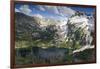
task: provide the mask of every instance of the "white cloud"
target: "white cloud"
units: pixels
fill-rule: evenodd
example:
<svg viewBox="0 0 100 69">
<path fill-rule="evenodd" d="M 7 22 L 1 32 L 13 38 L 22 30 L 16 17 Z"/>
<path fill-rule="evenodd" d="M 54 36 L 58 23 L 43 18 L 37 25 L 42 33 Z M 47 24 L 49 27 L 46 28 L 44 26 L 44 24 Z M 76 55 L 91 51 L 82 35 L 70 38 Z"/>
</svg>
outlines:
<svg viewBox="0 0 100 69">
<path fill-rule="evenodd" d="M 39 4 L 38 8 L 39 10 L 48 12 L 56 14 L 59 14 L 59 12 L 56 6 L 49 6 L 45 5 L 41 6 Z"/>
<path fill-rule="evenodd" d="M 59 14 L 59 10 L 58 12 L 57 6 L 44 6 L 46 12 L 47 11 L 55 14 Z"/>
<path fill-rule="evenodd" d="M 75 12 L 75 11 L 68 7 L 63 7 L 59 6 L 58 8 L 59 10 L 59 14 L 63 15 L 67 15 L 70 16 L 76 13 Z"/>
<path fill-rule="evenodd" d="M 20 10 L 16 8 L 15 7 L 15 12 L 20 12 Z"/>
<path fill-rule="evenodd" d="M 49 6 L 45 5 L 43 6 L 38 6 L 39 10 L 49 12 L 53 14 L 55 14 L 63 16 L 67 15 L 70 16 L 76 13 L 75 12 L 75 11 L 68 7 L 62 6 Z"/>
<path fill-rule="evenodd" d="M 40 14 L 35 14 L 32 16 L 38 17 L 42 19 L 44 17 Z"/>
<path fill-rule="evenodd" d="M 39 10 L 44 11 L 46 11 L 44 7 L 45 6 L 38 5 Z"/>
<path fill-rule="evenodd" d="M 23 5 L 19 8 L 22 13 L 29 15 L 32 11 L 29 7 L 29 5 Z"/>
</svg>

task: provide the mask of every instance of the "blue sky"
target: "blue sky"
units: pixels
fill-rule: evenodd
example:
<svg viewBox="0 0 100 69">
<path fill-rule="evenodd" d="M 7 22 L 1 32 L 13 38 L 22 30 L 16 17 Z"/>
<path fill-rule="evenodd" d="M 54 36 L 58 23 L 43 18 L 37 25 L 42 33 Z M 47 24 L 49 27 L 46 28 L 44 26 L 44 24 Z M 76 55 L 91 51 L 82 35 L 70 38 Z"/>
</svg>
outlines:
<svg viewBox="0 0 100 69">
<path fill-rule="evenodd" d="M 63 17 L 70 16 L 70 14 L 73 14 L 75 10 L 76 11 L 84 12 L 88 15 L 89 15 L 95 11 L 95 8 L 89 8 L 91 7 L 83 8 L 81 6 L 69 7 L 71 6 L 66 6 L 67 12 L 64 8 L 63 10 L 61 9 L 59 13 L 58 8 L 53 8 L 53 11 L 52 8 L 48 9 L 50 7 L 47 8 L 43 5 L 39 6 L 41 5 L 26 4 L 23 4 L 19 3 L 21 4 L 16 4 L 15 7 L 16 9 L 22 12 L 23 12 L 23 9 L 26 14 L 27 11 L 27 14 L 32 15 L 37 14 L 41 14 L 43 16 L 48 17 L 57 18 L 58 19 L 62 17 L 63 19 Z M 23 8 L 22 6 L 24 5 L 28 5 L 29 6 L 24 6 L 24 9 Z M 62 7 L 63 7 L 63 6 L 62 5 Z M 64 7 L 65 7 L 65 6 L 64 5 Z M 25 10 L 25 8 L 26 8 L 26 9 Z M 63 11 L 64 10 L 66 11 Z M 66 14 L 67 13 L 69 14 Z"/>
<path fill-rule="evenodd" d="M 79 6 L 77 7 L 71 7 L 73 10 L 78 11 L 84 12 L 88 15 L 95 12 L 95 8 L 89 7 L 86 8 L 85 6 L 84 8 Z"/>
<path fill-rule="evenodd" d="M 40 15 L 48 17 L 53 16 L 51 17 L 56 16 L 54 17 L 60 18 L 62 16 L 57 15 L 47 11 L 42 11 L 38 9 L 38 5 L 28 4 L 29 5 L 29 9 L 33 10 L 30 12 L 30 15 L 38 14 L 42 14 Z M 22 4 L 16 4 L 15 7 L 16 9 L 20 10 L 20 7 L 24 5 Z M 25 3 L 25 5 L 26 5 L 26 4 Z"/>
</svg>

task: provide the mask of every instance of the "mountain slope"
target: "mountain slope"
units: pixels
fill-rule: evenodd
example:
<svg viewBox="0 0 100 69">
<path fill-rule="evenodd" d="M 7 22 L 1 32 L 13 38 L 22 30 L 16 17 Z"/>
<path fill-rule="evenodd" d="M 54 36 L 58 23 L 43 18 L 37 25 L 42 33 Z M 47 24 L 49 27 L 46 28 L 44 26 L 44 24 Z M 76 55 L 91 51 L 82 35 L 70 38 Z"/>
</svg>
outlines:
<svg viewBox="0 0 100 69">
<path fill-rule="evenodd" d="M 16 38 L 20 39 L 24 36 L 27 36 L 24 34 L 28 34 L 33 32 L 33 31 L 37 31 L 40 30 L 39 25 L 34 18 L 26 15 L 22 13 L 16 12 L 15 15 L 15 24 L 16 34 Z M 30 34 L 30 35 L 31 35 L 32 34 Z"/>
</svg>

